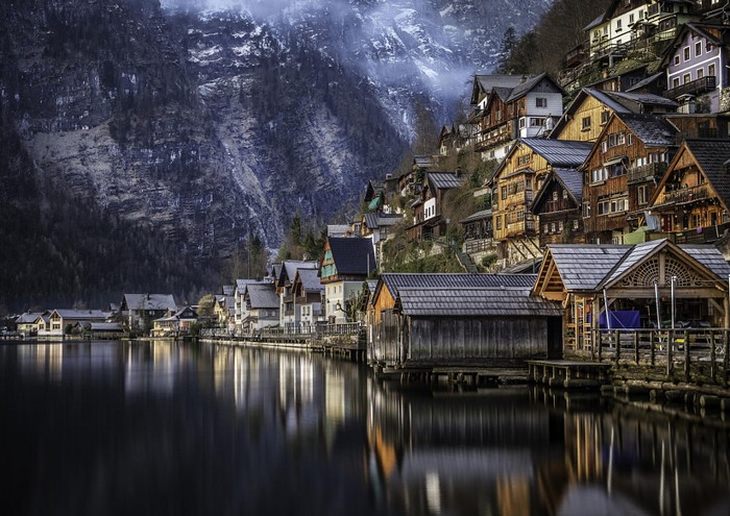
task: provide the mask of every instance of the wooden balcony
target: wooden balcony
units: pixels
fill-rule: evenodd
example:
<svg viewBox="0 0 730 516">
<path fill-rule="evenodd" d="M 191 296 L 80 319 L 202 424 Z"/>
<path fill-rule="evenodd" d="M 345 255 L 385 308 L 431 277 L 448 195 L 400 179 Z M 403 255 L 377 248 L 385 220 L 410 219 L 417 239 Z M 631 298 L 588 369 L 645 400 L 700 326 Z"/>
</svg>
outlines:
<svg viewBox="0 0 730 516">
<path fill-rule="evenodd" d="M 709 189 L 707 185 L 700 185 L 690 188 L 683 188 L 665 192 L 663 198 L 659 206 L 685 204 L 710 198 L 711 196 Z"/>
<path fill-rule="evenodd" d="M 680 97 L 686 95 L 690 95 L 697 96 L 714 90 L 717 86 L 717 81 L 715 76 L 707 76 L 702 78 L 691 81 L 674 88 L 669 89 L 664 92 L 665 97 L 675 100 Z"/>
<path fill-rule="evenodd" d="M 476 146 L 476 151 L 482 151 L 487 150 L 496 146 L 510 142 L 516 138 L 516 134 L 513 121 L 509 121 L 495 128 L 489 128 L 482 131 L 481 137 Z"/>
<path fill-rule="evenodd" d="M 658 162 L 635 167 L 631 167 L 628 171 L 628 175 L 627 180 L 629 184 L 640 183 L 655 178 L 661 177 L 667 169 L 668 164 L 663 162 Z"/>
</svg>

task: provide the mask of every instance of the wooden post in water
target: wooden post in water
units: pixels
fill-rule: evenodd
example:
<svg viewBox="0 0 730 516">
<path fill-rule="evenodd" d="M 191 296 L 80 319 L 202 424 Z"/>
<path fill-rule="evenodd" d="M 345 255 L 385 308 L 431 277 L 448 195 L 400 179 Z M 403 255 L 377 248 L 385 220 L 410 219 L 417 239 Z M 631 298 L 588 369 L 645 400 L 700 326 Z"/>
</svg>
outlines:
<svg viewBox="0 0 730 516">
<path fill-rule="evenodd" d="M 615 359 L 617 364 L 618 364 L 620 360 L 621 350 L 621 343 L 620 334 L 619 330 L 615 330 L 614 335 L 615 333 Z"/>
<path fill-rule="evenodd" d="M 650 330 L 650 363 L 653 368 L 655 365 L 655 334 L 653 330 Z"/>
<path fill-rule="evenodd" d="M 674 340 L 675 333 L 674 329 L 670 329 L 672 330 L 668 330 L 668 337 L 666 357 L 667 362 L 666 365 L 666 375 L 669 379 L 671 376 L 673 368 L 672 360 L 673 362 L 672 351 Z"/>
<path fill-rule="evenodd" d="M 730 341 L 728 333 L 729 329 L 723 329 L 723 346 L 724 350 L 723 363 L 723 384 L 727 387 L 727 373 L 729 361 L 730 349 Z"/>
<path fill-rule="evenodd" d="M 684 341 L 684 371 L 685 381 L 688 382 L 690 381 L 690 360 L 689 337 L 689 333 L 686 329 L 683 333 Z"/>
<path fill-rule="evenodd" d="M 596 332 L 598 343 L 598 361 L 601 362 L 602 360 L 602 334 L 599 328 Z"/>
<path fill-rule="evenodd" d="M 634 346 L 635 362 L 638 366 L 640 361 L 639 356 L 639 332 L 635 330 L 634 333 Z"/>
<path fill-rule="evenodd" d="M 710 330 L 710 342 L 711 346 L 710 355 L 710 373 L 711 379 L 714 384 L 716 375 L 716 351 L 715 346 L 716 344 L 715 339 L 715 335 L 714 331 Z"/>
</svg>

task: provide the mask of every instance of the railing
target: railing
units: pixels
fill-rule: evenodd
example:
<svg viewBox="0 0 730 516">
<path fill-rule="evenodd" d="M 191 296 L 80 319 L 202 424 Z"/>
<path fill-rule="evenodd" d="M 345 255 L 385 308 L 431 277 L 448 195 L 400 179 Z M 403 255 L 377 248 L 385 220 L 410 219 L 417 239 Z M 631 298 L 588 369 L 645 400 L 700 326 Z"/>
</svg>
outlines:
<svg viewBox="0 0 730 516">
<path fill-rule="evenodd" d="M 640 166 L 631 167 L 628 171 L 628 175 L 627 179 L 629 184 L 640 182 L 656 177 L 662 176 L 668 167 L 667 163 L 661 162 L 653 163 Z"/>
<path fill-rule="evenodd" d="M 662 367 L 667 377 L 671 377 L 679 371 L 686 382 L 709 378 L 713 383 L 719 380 L 727 386 L 728 381 L 727 372 L 730 367 L 730 329 L 720 328 L 697 328 L 695 329 L 628 329 L 610 330 L 606 329 L 592 330 L 592 342 L 596 344 L 590 348 L 592 358 L 601 361 L 613 361 L 617 363 Z"/>
<path fill-rule="evenodd" d="M 272 337 L 319 337 L 337 335 L 357 335 L 363 326 L 361 322 L 353 322 L 351 323 L 295 323 L 288 324 L 284 327 L 270 327 L 252 331 L 248 333 L 233 332 L 223 328 L 210 328 L 202 329 L 200 333 L 201 337 L 208 337 L 226 339 L 253 337 L 259 338 Z"/>
<path fill-rule="evenodd" d="M 664 96 L 668 98 L 675 99 L 683 95 L 697 95 L 714 90 L 717 86 L 717 81 L 715 76 L 708 76 L 694 80 L 673 88 L 669 89 L 664 92 Z"/>
<path fill-rule="evenodd" d="M 473 254 L 477 253 L 490 251 L 495 246 L 491 238 L 485 238 L 483 239 L 469 239 L 464 242 L 464 252 L 468 254 Z"/>
<path fill-rule="evenodd" d="M 663 200 L 660 204 L 674 204 L 685 203 L 708 198 L 710 196 L 709 191 L 706 185 L 700 185 L 695 187 L 676 189 L 678 190 L 665 191 Z"/>
</svg>

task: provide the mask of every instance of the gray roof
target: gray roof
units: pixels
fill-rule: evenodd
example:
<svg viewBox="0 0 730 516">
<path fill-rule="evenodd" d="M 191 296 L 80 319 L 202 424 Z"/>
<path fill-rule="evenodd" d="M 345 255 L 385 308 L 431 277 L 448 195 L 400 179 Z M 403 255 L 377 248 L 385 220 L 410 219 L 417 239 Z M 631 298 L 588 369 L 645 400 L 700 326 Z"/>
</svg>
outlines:
<svg viewBox="0 0 730 516">
<path fill-rule="evenodd" d="M 538 270 L 543 259 L 542 257 L 523 260 L 511 266 L 503 268 L 500 274 L 508 274 L 523 275 L 533 273 Z"/>
<path fill-rule="evenodd" d="M 587 31 L 603 23 L 605 18 L 605 13 L 603 13 L 597 17 L 593 20 L 586 26 L 585 26 L 583 30 Z"/>
<path fill-rule="evenodd" d="M 547 80 L 553 83 L 557 91 L 562 91 L 555 81 L 545 72 L 528 79 L 515 87 L 512 90 L 507 101 L 510 102 L 517 100 L 527 94 L 541 82 Z"/>
<path fill-rule="evenodd" d="M 247 286 L 246 291 L 246 295 L 250 309 L 278 309 L 280 305 L 280 300 L 273 286 L 269 284 L 252 284 Z"/>
<path fill-rule="evenodd" d="M 538 276 L 531 274 L 498 274 L 450 273 L 383 273 L 380 279 L 381 283 L 388 288 L 392 295 L 396 296 L 399 290 L 403 288 L 448 288 L 452 289 L 473 288 L 511 287 L 532 288 Z"/>
<path fill-rule="evenodd" d="M 726 280 L 730 271 L 730 267 L 719 250 L 713 246 L 705 245 L 674 245 L 667 238 L 634 245 L 556 245 L 548 246 L 566 290 L 571 291 L 595 291 L 614 282 L 630 269 L 653 253 L 666 246 L 674 246 L 695 259 L 720 278 Z"/>
<path fill-rule="evenodd" d="M 625 113 L 615 114 L 645 146 L 658 146 L 662 147 L 667 146 L 676 145 L 676 141 L 677 129 L 665 119 L 657 116 L 646 114 Z"/>
<path fill-rule="evenodd" d="M 615 99 L 619 102 L 625 101 L 637 103 L 644 105 L 664 106 L 670 108 L 676 108 L 680 105 L 673 100 L 655 94 L 647 93 L 624 92 L 604 91 L 602 93 L 605 95 Z"/>
<path fill-rule="evenodd" d="M 89 322 L 89 329 L 92 331 L 111 331 L 122 332 L 123 330 L 121 323 L 115 322 Z"/>
<path fill-rule="evenodd" d="M 232 296 L 234 295 L 235 287 L 234 285 L 223 285 L 222 287 L 222 291 L 223 295 L 228 296 Z"/>
<path fill-rule="evenodd" d="M 377 265 L 374 254 L 372 240 L 365 238 L 329 238 L 328 240 L 338 275 L 358 275 L 367 276 L 368 274 L 377 270 Z"/>
<path fill-rule="evenodd" d="M 338 236 L 345 235 L 351 232 L 351 228 L 348 224 L 341 225 L 343 224 L 331 224 L 327 226 L 327 236 Z"/>
<path fill-rule="evenodd" d="M 54 312 L 58 313 L 63 319 L 76 320 L 104 320 L 111 316 L 111 312 L 104 312 L 100 310 L 86 310 L 64 309 L 55 309 Z"/>
<path fill-rule="evenodd" d="M 728 173 L 728 168 L 724 163 L 730 159 L 730 140 L 687 140 L 684 142 L 704 172 L 707 179 L 722 201 L 726 208 L 730 207 L 730 176 Z"/>
<path fill-rule="evenodd" d="M 292 283 L 296 275 L 297 271 L 301 269 L 314 270 L 318 269 L 318 261 L 297 261 L 289 260 L 284 262 L 280 278 L 284 280 Z M 286 277 L 282 277 L 282 275 L 286 274 Z"/>
<path fill-rule="evenodd" d="M 564 245 L 552 245 L 547 247 L 557 267 L 565 289 L 569 291 L 594 291 L 606 276 L 623 258 L 628 250 L 628 246 L 614 245 Z"/>
<path fill-rule="evenodd" d="M 513 316 L 548 317 L 557 317 L 561 315 L 561 304 L 530 295 L 530 288 L 482 287 L 484 288 L 462 288 L 458 289 L 450 288 L 403 288 L 398 291 L 398 306 L 405 315 L 412 316 L 417 316 L 508 317 Z"/>
<path fill-rule="evenodd" d="M 492 211 L 493 210 L 489 209 L 478 211 L 469 216 L 461 221 L 462 224 L 467 223 L 488 219 L 492 217 Z"/>
<path fill-rule="evenodd" d="M 624 91 L 628 93 L 634 92 L 642 88 L 651 84 L 666 74 L 663 71 L 654 74 L 638 82 L 629 88 Z"/>
<path fill-rule="evenodd" d="M 385 226 L 392 226 L 403 220 L 403 215 L 395 214 L 389 214 L 370 212 L 365 214 L 364 219 L 365 226 L 370 229 L 374 229 Z"/>
<path fill-rule="evenodd" d="M 579 205 L 582 201 L 583 179 L 583 174 L 574 168 L 554 168 L 553 171 L 557 178 L 574 198 Z"/>
<path fill-rule="evenodd" d="M 296 272 L 304 288 L 305 292 L 321 292 L 324 288 L 320 281 L 319 272 L 317 269 L 300 269 Z"/>
<path fill-rule="evenodd" d="M 415 156 L 413 162 L 416 167 L 423 168 L 428 168 L 433 166 L 434 162 L 432 157 L 427 155 L 419 155 Z"/>
<path fill-rule="evenodd" d="M 174 310 L 178 307 L 172 294 L 124 294 L 124 304 L 128 310 L 141 311 L 149 311 Z"/>
<path fill-rule="evenodd" d="M 482 75 L 476 75 L 475 78 L 478 82 L 481 88 L 487 93 L 491 92 L 493 88 L 500 87 L 513 89 L 525 79 L 523 75 L 488 74 L 484 74 Z"/>
<path fill-rule="evenodd" d="M 34 322 L 44 314 L 41 312 L 25 312 L 17 317 L 15 320 L 15 324 L 30 324 Z"/>
<path fill-rule="evenodd" d="M 464 175 L 458 175 L 453 173 L 441 172 L 431 172 L 427 174 L 427 179 L 434 188 L 439 189 L 451 189 L 460 187 L 465 182 L 466 178 Z"/>
<path fill-rule="evenodd" d="M 593 146 L 590 142 L 560 140 L 555 140 L 539 138 L 524 138 L 519 140 L 544 157 L 553 167 L 576 167 L 582 164 L 588 156 Z"/>
</svg>

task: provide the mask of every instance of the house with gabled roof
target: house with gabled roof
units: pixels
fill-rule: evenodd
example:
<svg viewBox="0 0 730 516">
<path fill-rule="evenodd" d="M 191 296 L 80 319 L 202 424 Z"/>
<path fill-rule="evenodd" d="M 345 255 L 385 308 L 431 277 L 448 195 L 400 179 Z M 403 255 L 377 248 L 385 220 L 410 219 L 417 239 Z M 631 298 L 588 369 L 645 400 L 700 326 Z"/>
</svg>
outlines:
<svg viewBox="0 0 730 516">
<path fill-rule="evenodd" d="M 538 220 L 539 243 L 541 250 L 550 244 L 581 243 L 585 242 L 585 236 L 581 212 L 583 189 L 583 174 L 575 168 L 553 168 L 546 177 L 536 195 L 530 207 L 530 211 Z"/>
<path fill-rule="evenodd" d="M 171 311 L 163 317 L 156 319 L 153 323 L 152 336 L 160 338 L 180 337 L 185 335 L 189 335 L 193 326 L 198 321 L 198 315 L 194 308 L 190 306 L 186 306 L 174 311 Z"/>
<path fill-rule="evenodd" d="M 315 269 L 298 269 L 293 284 L 292 291 L 296 305 L 300 307 L 300 311 L 299 330 L 306 333 L 311 332 L 315 329 L 316 323 L 322 320 L 322 300 L 324 296 L 324 286 L 321 282 L 319 275 L 319 271 Z"/>
<path fill-rule="evenodd" d="M 544 73 L 530 78 L 526 78 L 513 86 L 495 86 L 485 98 L 479 119 L 480 131 L 475 150 L 481 152 L 483 160 L 503 158 L 516 139 L 547 136 L 562 114 L 564 92 L 557 82 L 548 75 Z"/>
<path fill-rule="evenodd" d="M 399 214 L 392 214 L 381 212 L 368 212 L 363 217 L 360 235 L 365 238 L 369 238 L 372 242 L 373 248 L 376 260 L 379 264 L 382 256 L 382 249 L 385 242 L 393 238 L 396 226 L 404 221 L 404 216 Z"/>
<path fill-rule="evenodd" d="M 707 139 L 709 140 L 685 140 L 668 166 L 649 202 L 651 215 L 658 218 L 658 228 L 663 232 L 672 234 L 679 240 L 693 242 L 704 242 L 717 240 L 730 225 L 730 140 Z"/>
<path fill-rule="evenodd" d="M 269 283 L 253 283 L 247 285 L 244 295 L 245 311 L 245 315 L 242 324 L 242 330 L 243 334 L 250 334 L 254 332 L 266 328 L 280 325 L 280 297 L 277 293 L 273 284 Z"/>
<path fill-rule="evenodd" d="M 529 138 L 519 140 L 496 171 L 491 180 L 494 240 L 500 243 L 500 257 L 509 265 L 541 256 L 542 252 L 539 243 L 538 230 L 539 222 L 530 210 L 535 193 L 539 191 L 551 171 L 556 168 L 576 168 L 581 165 L 591 150 L 592 144 L 585 142 L 556 140 L 536 138 Z"/>
<path fill-rule="evenodd" d="M 245 317 L 246 308 L 245 307 L 245 294 L 246 288 L 249 284 L 264 283 L 271 283 L 271 280 L 261 280 L 250 278 L 240 278 L 235 281 L 234 298 L 234 325 L 236 331 L 241 331 L 243 327 L 243 321 Z M 275 264 L 272 268 L 272 273 L 276 271 L 279 264 Z"/>
<path fill-rule="evenodd" d="M 124 294 L 120 309 L 126 325 L 131 330 L 140 330 L 147 331 L 152 328 L 152 324 L 154 320 L 164 316 L 169 311 L 175 312 L 178 308 L 173 295 L 169 294 Z"/>
<path fill-rule="evenodd" d="M 14 321 L 16 325 L 16 329 L 19 334 L 24 337 L 28 337 L 37 333 L 38 327 L 38 318 L 42 319 L 44 315 L 47 316 L 47 312 L 31 312 L 29 311 L 17 316 Z"/>
<path fill-rule="evenodd" d="M 53 309 L 50 314 L 46 332 L 42 336 L 62 337 L 73 331 L 81 331 L 84 324 L 95 322 L 105 322 L 111 317 L 111 313 L 98 310 L 57 309 Z"/>
<path fill-rule="evenodd" d="M 613 113 L 628 113 L 657 114 L 673 112 L 677 109 L 678 105 L 675 101 L 653 94 L 647 93 L 609 92 L 594 88 L 583 88 L 571 103 L 556 124 L 550 135 L 551 139 L 595 142 Z"/>
<path fill-rule="evenodd" d="M 675 302 L 675 318 L 678 324 L 683 321 L 725 328 L 730 322 L 730 302 L 728 298 L 727 283 L 730 267 L 719 250 L 711 245 L 676 245 L 666 238 L 635 245 L 552 245 L 548 247 L 532 295 L 559 302 L 563 308 L 563 341 L 565 354 L 594 354 L 597 331 L 604 329 L 613 321 L 613 326 L 625 329 L 657 328 L 657 312 L 660 324 L 666 328 L 670 310 L 668 301 L 673 289 Z"/>
<path fill-rule="evenodd" d="M 613 113 L 581 169 L 584 174 L 582 215 L 587 241 L 595 243 L 623 243 L 624 236 L 638 228 L 643 221 L 656 185 L 662 176 L 676 148 L 677 131 L 675 127 L 662 118 L 652 115 L 629 113 Z"/>
<path fill-rule="evenodd" d="M 308 260 L 286 260 L 282 264 L 279 275 L 274 284 L 275 290 L 280 299 L 279 308 L 279 323 L 282 328 L 297 326 L 301 315 L 299 307 L 294 303 L 293 284 L 295 278 L 298 270 L 302 269 L 311 270 L 317 270 L 319 266 L 318 261 Z"/>
<path fill-rule="evenodd" d="M 365 238 L 352 237 L 350 238 L 328 238 L 325 243 L 323 257 L 320 263 L 320 280 L 325 289 L 325 309 L 324 314 L 330 322 L 348 322 L 348 308 L 361 292 L 363 284 L 371 275 L 377 273 L 377 266 L 371 241 Z"/>
<path fill-rule="evenodd" d="M 438 238 L 445 234 L 448 222 L 443 216 L 443 210 L 445 202 L 445 197 L 449 191 L 456 189 L 463 185 L 467 178 L 458 171 L 454 173 L 448 172 L 428 172 L 425 176 L 424 186 L 416 200 L 412 203 L 413 213 L 413 222 L 407 229 L 408 236 L 411 241 Z"/>
</svg>

